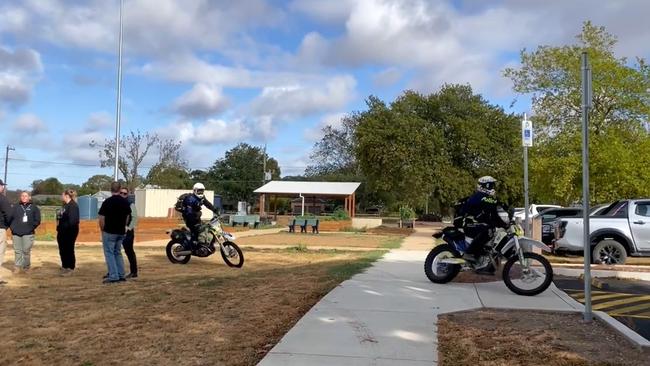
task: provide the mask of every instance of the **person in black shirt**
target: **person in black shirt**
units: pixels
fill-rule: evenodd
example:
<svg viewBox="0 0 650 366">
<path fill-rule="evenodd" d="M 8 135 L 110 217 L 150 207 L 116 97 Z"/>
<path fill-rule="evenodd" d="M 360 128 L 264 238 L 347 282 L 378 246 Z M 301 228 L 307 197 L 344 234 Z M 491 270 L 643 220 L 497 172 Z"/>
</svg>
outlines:
<svg viewBox="0 0 650 366">
<path fill-rule="evenodd" d="M 33 246 L 35 237 L 35 229 L 41 224 L 41 216 L 39 208 L 31 203 L 31 198 L 28 192 L 23 191 L 20 196 L 20 202 L 13 207 L 10 226 L 12 233 L 13 244 L 15 255 L 15 264 L 14 273 L 19 273 L 29 270 L 31 265 L 31 250 Z"/>
<path fill-rule="evenodd" d="M 106 263 L 108 270 L 108 277 L 102 283 L 112 283 L 126 281 L 124 270 L 124 262 L 121 250 L 126 231 L 128 220 L 131 214 L 130 206 L 126 198 L 120 196 L 121 183 L 114 181 L 111 185 L 111 190 L 112 196 L 104 201 L 99 211 L 99 224 L 102 234 L 102 241 Z"/>
<path fill-rule="evenodd" d="M 72 273 L 76 265 L 75 250 L 74 252 L 75 242 L 79 232 L 79 225 L 80 221 L 79 208 L 76 202 L 77 192 L 71 188 L 62 193 L 63 206 L 57 215 L 57 241 L 62 265 L 61 270 L 61 275 L 67 275 Z"/>
</svg>

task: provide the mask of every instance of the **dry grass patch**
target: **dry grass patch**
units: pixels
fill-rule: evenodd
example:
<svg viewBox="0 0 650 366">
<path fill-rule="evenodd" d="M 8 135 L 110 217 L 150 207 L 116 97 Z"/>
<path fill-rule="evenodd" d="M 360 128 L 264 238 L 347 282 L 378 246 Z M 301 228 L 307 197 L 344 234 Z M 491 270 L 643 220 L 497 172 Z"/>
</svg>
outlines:
<svg viewBox="0 0 650 366">
<path fill-rule="evenodd" d="M 239 238 L 237 242 L 240 246 L 271 245 L 284 246 L 326 247 L 341 248 L 398 248 L 403 236 L 372 235 L 359 233 L 353 234 L 335 234 L 329 233 L 317 234 L 293 233 L 284 232 L 280 233 Z"/>
<path fill-rule="evenodd" d="M 136 246 L 140 267 L 140 278 L 126 283 L 102 285 L 101 278 L 106 271 L 100 246 L 80 246 L 77 251 L 78 269 L 72 277 L 58 277 L 59 260 L 56 246 L 37 246 L 33 253 L 33 269 L 30 274 L 10 277 L 10 283 L 0 288 L 0 338 L 2 342 L 0 365 L 20 364 L 25 365 L 254 365 L 265 355 L 308 309 L 342 280 L 361 270 L 379 256 L 379 252 L 337 252 L 245 251 L 246 264 L 241 270 L 227 268 L 219 256 L 192 259 L 186 266 L 169 264 L 162 248 L 140 248 Z"/>
<path fill-rule="evenodd" d="M 576 366 L 599 365 L 641 366 L 650 364 L 650 351 L 638 349 L 613 330 L 596 320 L 591 324 L 584 323 L 580 314 L 486 309 L 477 311 L 448 314 L 439 317 L 438 327 L 439 341 L 438 345 L 440 365 L 445 366 L 488 366 L 512 365 L 531 366 L 535 365 L 554 366 Z"/>
</svg>

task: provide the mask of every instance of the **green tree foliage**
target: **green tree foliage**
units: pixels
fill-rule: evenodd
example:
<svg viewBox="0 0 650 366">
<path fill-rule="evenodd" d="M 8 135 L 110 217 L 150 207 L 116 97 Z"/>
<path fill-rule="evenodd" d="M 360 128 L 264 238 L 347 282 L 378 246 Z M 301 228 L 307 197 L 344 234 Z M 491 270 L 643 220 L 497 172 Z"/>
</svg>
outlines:
<svg viewBox="0 0 650 366">
<path fill-rule="evenodd" d="M 392 205 L 407 205 L 421 208 L 428 199 L 434 209 L 443 211 L 461 197 L 468 195 L 475 189 L 476 179 L 483 175 L 493 175 L 502 182 L 499 191 L 501 199 L 511 202 L 520 199 L 521 175 L 521 155 L 519 145 L 519 117 L 505 113 L 500 107 L 491 105 L 480 96 L 473 94 L 471 87 L 464 85 L 447 85 L 436 93 L 427 96 L 407 91 L 389 106 L 373 96 L 368 101 L 368 110 L 361 113 L 355 136 L 356 142 L 356 156 L 370 188 L 383 194 Z"/>
<path fill-rule="evenodd" d="M 78 191 L 79 195 L 91 195 L 96 193 L 100 191 L 109 191 L 113 178 L 107 175 L 95 175 L 90 177 L 87 181 L 83 183 L 81 187 Z"/>
<path fill-rule="evenodd" d="M 63 184 L 56 178 L 52 177 L 44 180 L 37 180 L 32 183 L 32 195 L 54 195 L 61 194 L 64 189 Z"/>
<path fill-rule="evenodd" d="M 221 194 L 225 200 L 232 202 L 241 201 L 246 201 L 253 204 L 255 197 L 254 190 L 258 188 L 262 185 L 263 177 L 263 167 L 265 155 L 263 149 L 249 145 L 245 143 L 241 143 L 225 153 L 225 157 L 216 161 L 207 173 L 207 189 L 214 189 L 217 194 Z M 266 170 L 271 173 L 272 179 L 279 179 L 280 175 L 280 169 L 277 161 L 273 158 L 269 158 L 267 153 Z"/>
<path fill-rule="evenodd" d="M 536 201 L 567 204 L 579 201 L 582 193 L 581 136 L 581 80 L 580 59 L 583 51 L 588 52 L 593 76 L 593 107 L 590 117 L 590 188 L 592 200 L 597 203 L 618 199 L 650 195 L 650 186 L 646 183 L 650 178 L 646 161 L 650 161 L 649 148 L 648 123 L 650 112 L 650 68 L 643 59 L 637 58 L 634 63 L 624 58 L 617 58 L 614 52 L 616 38 L 604 29 L 586 22 L 575 44 L 558 47 L 542 46 L 531 52 L 521 51 L 521 67 L 505 69 L 504 74 L 512 80 L 516 92 L 532 96 L 536 139 L 536 146 L 530 151 L 531 183 L 531 193 Z"/>
<path fill-rule="evenodd" d="M 185 169 L 177 167 L 167 167 L 161 164 L 158 164 L 151 168 L 146 179 L 147 183 L 164 189 L 189 189 L 193 184 L 189 174 Z"/>
</svg>

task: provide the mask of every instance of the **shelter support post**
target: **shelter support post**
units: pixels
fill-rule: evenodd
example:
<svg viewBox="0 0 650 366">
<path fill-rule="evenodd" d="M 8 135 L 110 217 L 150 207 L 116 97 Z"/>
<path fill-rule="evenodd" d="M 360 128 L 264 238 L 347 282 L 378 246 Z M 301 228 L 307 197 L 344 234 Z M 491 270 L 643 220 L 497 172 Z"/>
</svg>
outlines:
<svg viewBox="0 0 650 366">
<path fill-rule="evenodd" d="M 260 196 L 259 209 L 260 217 L 263 217 L 265 214 L 265 200 L 266 196 L 265 194 L 261 194 Z"/>
</svg>

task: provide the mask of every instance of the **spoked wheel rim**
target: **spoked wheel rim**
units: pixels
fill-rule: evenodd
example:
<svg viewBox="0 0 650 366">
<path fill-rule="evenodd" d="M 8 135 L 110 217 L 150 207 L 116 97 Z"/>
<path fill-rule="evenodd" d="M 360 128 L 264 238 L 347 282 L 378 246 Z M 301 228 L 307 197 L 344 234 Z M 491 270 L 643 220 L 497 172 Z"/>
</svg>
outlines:
<svg viewBox="0 0 650 366">
<path fill-rule="evenodd" d="M 532 292 L 545 285 L 549 274 L 546 273 L 546 268 L 542 262 L 536 258 L 525 257 L 523 261 L 516 260 L 509 269 L 508 273 L 504 273 L 504 277 L 507 276 L 510 282 L 516 287 L 524 292 Z"/>
<path fill-rule="evenodd" d="M 177 253 L 185 250 L 184 249 L 182 245 L 183 244 L 178 243 L 174 243 L 171 248 L 171 253 L 175 260 L 181 261 L 185 260 L 187 256 L 185 255 L 178 255 Z"/>
<path fill-rule="evenodd" d="M 622 261 L 622 256 L 623 254 L 620 249 L 612 245 L 604 245 L 598 252 L 598 258 L 600 263 L 607 264 L 620 264 Z"/>
<path fill-rule="evenodd" d="M 442 277 L 448 275 L 451 270 L 451 266 L 454 264 L 445 263 L 441 263 L 442 260 L 450 258 L 456 258 L 450 251 L 443 251 L 438 254 L 433 260 L 431 267 L 432 272 L 435 276 Z"/>
<path fill-rule="evenodd" d="M 239 248 L 234 243 L 226 242 L 221 247 L 221 251 L 222 257 L 228 266 L 232 267 L 241 268 L 243 265 L 244 257 L 243 259 L 243 254 Z"/>
</svg>

